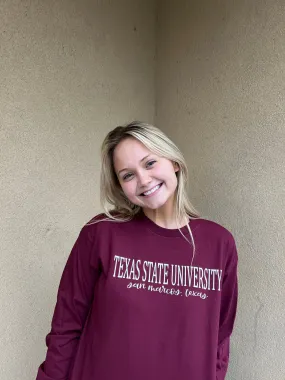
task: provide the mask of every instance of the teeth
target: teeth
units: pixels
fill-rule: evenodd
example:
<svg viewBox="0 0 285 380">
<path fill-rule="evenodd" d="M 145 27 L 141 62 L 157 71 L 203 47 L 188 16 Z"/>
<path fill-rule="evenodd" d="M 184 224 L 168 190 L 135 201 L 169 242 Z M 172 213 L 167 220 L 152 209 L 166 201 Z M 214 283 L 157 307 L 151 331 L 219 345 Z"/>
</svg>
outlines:
<svg viewBox="0 0 285 380">
<path fill-rule="evenodd" d="M 156 191 L 160 186 L 161 185 L 158 185 L 152 189 L 151 190 L 144 193 L 142 194 L 146 195 L 149 195 Z"/>
</svg>

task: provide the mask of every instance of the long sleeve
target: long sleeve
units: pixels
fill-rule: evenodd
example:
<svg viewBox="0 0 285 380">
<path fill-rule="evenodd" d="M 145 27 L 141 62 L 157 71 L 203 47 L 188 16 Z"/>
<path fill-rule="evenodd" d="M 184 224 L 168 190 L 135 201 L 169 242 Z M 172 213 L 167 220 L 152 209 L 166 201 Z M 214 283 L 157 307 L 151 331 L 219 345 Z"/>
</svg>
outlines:
<svg viewBox="0 0 285 380">
<path fill-rule="evenodd" d="M 88 226 L 84 226 L 80 232 L 78 237 L 70 253 L 61 278 L 57 295 L 57 300 L 51 324 L 51 330 L 46 337 L 47 352 L 45 361 L 39 367 L 36 380 L 67 380 L 71 369 L 76 352 L 79 340 L 92 303 L 94 288 L 96 280 L 99 274 L 99 267 L 96 263 L 94 244 L 94 240 L 91 235 L 92 228 Z"/>
<path fill-rule="evenodd" d="M 238 258 L 235 242 L 231 236 L 231 240 L 228 244 L 228 255 L 222 287 L 222 295 L 220 313 L 219 333 L 218 342 L 216 372 L 216 380 L 224 380 L 227 372 L 230 352 L 230 336 L 232 332 L 236 314 L 238 295 L 238 278 L 237 274 Z"/>
</svg>

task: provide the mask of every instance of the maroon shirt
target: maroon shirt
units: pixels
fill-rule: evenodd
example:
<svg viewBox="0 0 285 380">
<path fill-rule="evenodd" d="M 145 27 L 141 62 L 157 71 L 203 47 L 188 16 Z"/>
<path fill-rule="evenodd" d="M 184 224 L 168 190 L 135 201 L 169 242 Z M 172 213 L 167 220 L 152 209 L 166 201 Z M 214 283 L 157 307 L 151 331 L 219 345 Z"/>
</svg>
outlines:
<svg viewBox="0 0 285 380">
<path fill-rule="evenodd" d="M 183 237 L 178 230 L 166 229 L 156 225 L 142 213 L 131 221 L 122 223 L 106 221 L 83 226 L 68 259 L 61 279 L 50 333 L 46 336 L 47 352 L 46 359 L 39 368 L 37 380 L 183 380 L 225 380 L 229 357 L 229 342 L 234 323 L 237 303 L 237 253 L 234 239 L 231 233 L 219 224 L 203 219 L 191 219 L 190 224 L 196 247 L 196 254 L 191 267 L 193 248 Z M 187 227 L 183 227 L 182 232 L 191 241 Z"/>
</svg>

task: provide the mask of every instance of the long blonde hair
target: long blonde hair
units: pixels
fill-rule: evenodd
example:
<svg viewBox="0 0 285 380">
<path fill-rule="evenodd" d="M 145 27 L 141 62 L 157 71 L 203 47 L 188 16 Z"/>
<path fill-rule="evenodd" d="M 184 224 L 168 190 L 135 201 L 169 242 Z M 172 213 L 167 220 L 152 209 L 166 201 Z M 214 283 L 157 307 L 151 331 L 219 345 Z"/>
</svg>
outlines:
<svg viewBox="0 0 285 380">
<path fill-rule="evenodd" d="M 123 126 L 119 126 L 108 133 L 103 142 L 101 148 L 101 167 L 100 198 L 101 204 L 107 217 L 94 222 L 107 220 L 111 221 L 124 222 L 132 220 L 135 215 L 141 211 L 141 207 L 130 202 L 124 193 L 119 182 L 114 169 L 113 154 L 116 147 L 121 141 L 127 138 L 132 137 L 144 144 L 149 150 L 158 155 L 170 160 L 178 165 L 180 169 L 176 172 L 177 178 L 177 188 L 175 194 L 175 209 L 176 221 L 182 220 L 186 217 L 190 219 L 198 219 L 200 216 L 191 203 L 188 197 L 187 192 L 188 171 L 186 163 L 182 153 L 172 140 L 167 137 L 160 129 L 150 124 L 139 121 L 134 121 Z M 195 246 L 193 236 L 188 224 L 187 225 L 195 251 Z M 188 239 L 183 234 L 181 230 L 179 229 L 184 238 L 190 243 Z M 92 220 L 87 224 L 94 224 Z M 110 211 L 110 205 L 113 207 Z"/>
</svg>

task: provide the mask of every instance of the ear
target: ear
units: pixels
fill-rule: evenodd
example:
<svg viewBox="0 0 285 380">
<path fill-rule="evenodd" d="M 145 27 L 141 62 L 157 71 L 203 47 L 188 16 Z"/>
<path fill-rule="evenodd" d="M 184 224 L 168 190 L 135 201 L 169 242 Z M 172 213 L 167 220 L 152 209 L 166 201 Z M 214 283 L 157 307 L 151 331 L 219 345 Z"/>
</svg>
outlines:
<svg viewBox="0 0 285 380">
<path fill-rule="evenodd" d="M 173 166 L 176 173 L 177 172 L 181 169 L 180 168 L 177 162 L 173 162 Z"/>
</svg>

